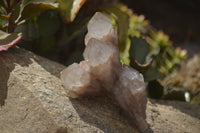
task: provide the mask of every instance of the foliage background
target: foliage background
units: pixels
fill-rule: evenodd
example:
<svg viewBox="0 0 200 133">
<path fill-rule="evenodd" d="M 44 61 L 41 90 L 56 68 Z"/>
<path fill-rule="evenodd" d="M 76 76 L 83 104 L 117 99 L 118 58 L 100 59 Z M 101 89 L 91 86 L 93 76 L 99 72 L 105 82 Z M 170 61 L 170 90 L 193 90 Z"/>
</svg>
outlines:
<svg viewBox="0 0 200 133">
<path fill-rule="evenodd" d="M 128 8 L 125 3 L 131 7 L 136 3 L 140 3 L 140 1 L 121 0 L 2 0 L 0 3 L 0 29 L 2 30 L 0 33 L 0 50 L 6 50 L 20 40 L 18 46 L 25 48 L 34 52 L 35 53 L 66 65 L 70 65 L 74 62 L 78 62 L 83 59 L 82 54 L 84 47 L 84 37 L 87 31 L 87 23 L 88 21 L 96 11 L 101 11 L 111 18 L 118 32 L 119 38 L 119 47 L 121 62 L 130 66 L 136 69 L 142 73 L 147 84 L 148 96 L 154 98 L 166 98 L 168 93 L 164 93 L 166 87 L 162 85 L 161 80 L 165 78 L 168 75 L 177 71 L 183 61 L 186 59 L 187 55 L 186 51 L 179 48 L 175 48 L 172 42 L 166 34 L 162 31 L 155 29 L 144 16 L 135 14 L 132 9 Z M 192 9 L 197 9 L 190 6 L 187 6 L 189 1 L 187 0 L 180 1 L 176 0 L 175 3 L 181 3 L 181 7 Z M 182 98 L 177 100 L 185 100 L 181 94 Z M 183 92 L 188 92 L 187 89 Z"/>
</svg>

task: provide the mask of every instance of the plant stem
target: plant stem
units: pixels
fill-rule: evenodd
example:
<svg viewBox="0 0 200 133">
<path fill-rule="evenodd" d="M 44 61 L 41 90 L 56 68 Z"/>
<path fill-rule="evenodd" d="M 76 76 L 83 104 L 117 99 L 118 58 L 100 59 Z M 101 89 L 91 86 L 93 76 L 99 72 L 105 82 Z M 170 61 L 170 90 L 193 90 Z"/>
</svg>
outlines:
<svg viewBox="0 0 200 133">
<path fill-rule="evenodd" d="M 14 20 L 13 19 L 12 14 L 13 16 L 13 10 L 15 7 L 20 1 L 21 0 L 15 0 L 13 4 L 12 2 L 12 5 L 10 0 L 5 0 L 3 1 L 7 3 L 7 9 L 6 7 L 7 14 L 10 14 L 10 17 L 8 23 L 8 33 L 10 33 L 14 32 L 15 28 L 16 28 L 16 24 Z"/>
<path fill-rule="evenodd" d="M 8 23 L 8 33 L 10 33 L 14 32 L 15 28 L 16 28 L 16 24 L 14 20 L 12 18 L 12 14 L 11 16 Z"/>
<path fill-rule="evenodd" d="M 10 0 L 6 0 L 8 9 L 9 13 L 10 11 Z"/>
<path fill-rule="evenodd" d="M 11 6 L 12 10 L 21 0 L 15 0 L 13 4 Z"/>
</svg>

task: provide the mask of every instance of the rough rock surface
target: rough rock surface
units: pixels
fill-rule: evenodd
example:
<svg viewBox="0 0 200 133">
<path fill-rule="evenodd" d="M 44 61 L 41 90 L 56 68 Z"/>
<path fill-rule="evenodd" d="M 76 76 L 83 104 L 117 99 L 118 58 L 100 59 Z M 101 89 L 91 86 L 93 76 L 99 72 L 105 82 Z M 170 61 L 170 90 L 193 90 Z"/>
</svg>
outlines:
<svg viewBox="0 0 200 133">
<path fill-rule="evenodd" d="M 105 98 L 93 98 L 77 100 L 71 99 L 65 96 L 65 92 L 58 77 L 60 72 L 65 66 L 56 63 L 40 57 L 19 48 L 12 48 L 5 52 L 0 52 L 0 101 L 1 105 L 0 110 L 0 132 L 3 133 L 49 133 L 91 133 L 95 132 L 100 133 L 137 133 L 138 129 L 132 126 L 131 121 L 129 121 L 125 113 L 111 101 Z M 172 101 L 162 101 L 149 99 L 147 106 L 147 121 L 150 127 L 149 132 L 161 133 L 199 133 L 200 129 L 200 106 L 192 105 L 187 103 Z"/>
</svg>

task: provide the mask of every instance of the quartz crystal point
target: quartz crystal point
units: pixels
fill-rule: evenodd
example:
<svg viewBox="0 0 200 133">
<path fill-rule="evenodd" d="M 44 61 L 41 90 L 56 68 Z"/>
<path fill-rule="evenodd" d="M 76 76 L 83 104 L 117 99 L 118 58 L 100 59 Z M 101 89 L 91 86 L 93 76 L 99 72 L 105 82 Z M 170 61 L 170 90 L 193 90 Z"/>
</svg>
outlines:
<svg viewBox="0 0 200 133">
<path fill-rule="evenodd" d="M 101 13 L 99 12 L 97 12 L 91 19 L 88 24 L 87 29 L 88 27 L 88 32 L 85 38 L 85 45 L 87 45 L 89 40 L 92 38 L 95 38 L 99 40 L 112 42 L 112 43 L 117 45 L 118 40 L 117 36 L 117 32 L 116 31 L 112 25 L 112 23 L 110 19 Z"/>
<path fill-rule="evenodd" d="M 68 90 L 68 95 L 73 98 L 77 98 L 91 95 L 92 96 L 100 95 L 100 91 L 101 91 L 99 83 L 94 79 L 93 80 L 89 72 L 90 70 L 90 68 L 85 61 L 83 61 L 79 63 L 81 64 L 74 63 L 61 72 L 61 80 L 63 84 Z"/>
<path fill-rule="evenodd" d="M 118 70 L 120 70 L 121 66 L 119 58 L 119 52 L 116 46 L 117 45 L 114 45 L 110 42 L 106 42 L 98 40 L 94 38 L 91 38 L 88 43 L 83 54 L 85 60 L 88 62 L 89 66 L 91 66 L 91 70 L 90 72 L 93 76 L 95 78 L 100 81 L 100 82 L 104 88 L 108 91 L 111 91 L 111 88 L 113 88 L 114 84 L 118 77 L 117 75 Z"/>
<path fill-rule="evenodd" d="M 132 68 L 125 65 L 124 65 L 122 69 L 122 71 L 119 75 L 119 80 L 116 82 L 114 92 L 115 99 L 118 103 L 125 111 L 129 113 L 129 115 L 133 117 L 138 126 L 142 129 L 146 129 L 147 127 L 146 120 L 146 112 L 145 114 L 146 108 L 146 104 L 147 102 L 145 90 L 145 84 L 143 78 L 143 77 L 139 72 Z"/>
<path fill-rule="evenodd" d="M 78 64 L 74 63 L 61 72 L 61 79 L 64 86 L 69 96 L 73 98 L 78 98 L 82 97 L 95 96 L 105 94 L 114 99 L 134 120 L 136 125 L 143 131 L 147 129 L 146 116 L 146 105 L 147 101 L 145 89 L 145 84 L 142 75 L 137 71 L 132 68 L 127 66 L 120 63 L 119 52 L 117 45 L 117 36 L 116 31 L 112 25 L 110 19 L 101 13 L 97 12 L 91 19 L 88 24 L 88 32 L 85 38 L 85 43 L 86 47 L 83 54 L 84 58 L 84 61 L 82 61 Z"/>
</svg>

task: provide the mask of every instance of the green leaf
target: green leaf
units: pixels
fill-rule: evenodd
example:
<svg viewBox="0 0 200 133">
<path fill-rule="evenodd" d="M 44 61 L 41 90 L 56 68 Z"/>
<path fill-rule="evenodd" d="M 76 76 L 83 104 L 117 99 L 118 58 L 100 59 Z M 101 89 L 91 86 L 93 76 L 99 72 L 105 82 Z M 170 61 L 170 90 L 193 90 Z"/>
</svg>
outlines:
<svg viewBox="0 0 200 133">
<path fill-rule="evenodd" d="M 148 69 L 147 68 L 147 72 L 146 70 L 143 74 L 145 82 L 147 82 L 160 78 L 161 76 L 160 72 L 155 68 L 151 67 Z"/>
<path fill-rule="evenodd" d="M 15 33 L 9 34 L 0 30 L 0 51 L 5 51 L 9 48 L 16 44 L 17 43 L 18 43 L 22 36 L 22 34 L 20 33 Z"/>
<path fill-rule="evenodd" d="M 152 58 L 151 58 L 148 56 L 149 52 L 149 45 L 144 39 L 140 38 L 133 37 L 132 39 L 131 37 L 131 44 L 129 52 L 130 64 L 131 66 L 140 72 L 143 73 L 150 67 L 153 61 Z"/>
<path fill-rule="evenodd" d="M 4 15 L 0 14 L 0 29 L 6 30 L 5 29 L 5 25 L 8 24 L 9 16 Z"/>
<path fill-rule="evenodd" d="M 135 60 L 141 64 L 144 64 L 146 60 L 146 58 L 149 52 L 149 45 L 144 39 L 140 38 L 133 37 L 132 39 L 131 37 L 131 44 L 129 53 L 130 57 L 134 57 Z"/>
<path fill-rule="evenodd" d="M 58 0 L 59 6 L 58 10 L 59 10 L 61 15 L 63 19 L 66 23 L 71 22 L 74 20 L 76 15 L 82 6 L 85 2 L 87 0 Z"/>
<path fill-rule="evenodd" d="M 44 56 L 47 55 L 51 55 L 52 53 L 53 51 L 54 53 L 55 48 L 55 46 L 54 48 L 55 42 L 56 40 L 54 36 L 50 36 L 50 37 L 43 38 L 45 37 L 41 38 L 39 38 L 35 41 L 37 42 L 35 51 L 36 53 Z"/>
<path fill-rule="evenodd" d="M 151 98 L 159 99 L 163 97 L 164 92 L 164 88 L 159 81 L 155 80 L 151 81 L 150 81 L 147 86 L 147 95 Z"/>
<path fill-rule="evenodd" d="M 38 18 L 37 23 L 38 23 L 39 35 L 42 37 L 46 37 L 51 36 L 56 33 L 59 29 L 60 25 L 60 22 L 59 17 L 57 13 L 53 11 L 46 11 L 42 13 Z"/>
<path fill-rule="evenodd" d="M 3 15 L 1 14 L 6 15 L 7 13 L 7 12 L 3 5 L 0 5 L 0 14 Z M 1 2 L 2 2 L 2 1 L 1 0 Z"/>
<path fill-rule="evenodd" d="M 36 21 L 34 20 L 29 21 L 18 26 L 17 27 L 15 30 L 15 32 L 22 32 L 23 34 L 23 35 L 22 39 L 26 41 L 32 41 L 37 38 L 42 37 L 48 37 L 54 35 L 58 30 L 60 26 L 60 20 L 57 12 L 49 10 L 42 13 L 38 16 Z"/>
<path fill-rule="evenodd" d="M 119 45 L 119 49 L 120 51 L 124 51 L 126 46 L 126 42 L 128 33 L 129 25 L 129 15 L 125 12 L 122 10 L 120 9 L 124 6 L 120 4 L 117 4 L 113 6 L 105 9 L 108 12 L 112 14 L 110 15 L 113 15 L 116 21 L 118 30 L 118 35 Z"/>
<path fill-rule="evenodd" d="M 39 31 L 37 25 L 34 21 L 30 21 L 27 23 L 25 23 L 18 26 L 17 27 L 15 30 L 15 32 L 21 32 L 23 34 L 22 39 L 23 40 L 28 41 L 32 41 L 37 38 L 39 37 Z"/>
<path fill-rule="evenodd" d="M 56 9 L 58 7 L 58 3 L 56 3 L 56 0 L 21 0 L 15 8 L 13 14 L 13 18 L 15 21 L 15 22 L 19 23 L 23 20 L 35 15 L 45 10 L 50 9 Z"/>
<path fill-rule="evenodd" d="M 145 73 L 146 70 L 147 72 L 147 70 L 151 65 L 153 61 L 151 58 L 148 63 L 144 64 L 140 64 L 140 63 L 136 61 L 138 60 L 135 60 L 133 56 L 131 57 L 130 58 L 130 66 L 137 70 L 141 73 Z"/>
<path fill-rule="evenodd" d="M 30 18 L 35 16 L 39 14 L 43 11 L 51 9 L 54 10 L 52 9 L 56 9 L 54 6 L 45 4 L 43 3 L 39 3 L 41 4 L 31 4 L 25 7 L 23 13 L 22 11 L 22 16 L 21 20 Z"/>
</svg>

